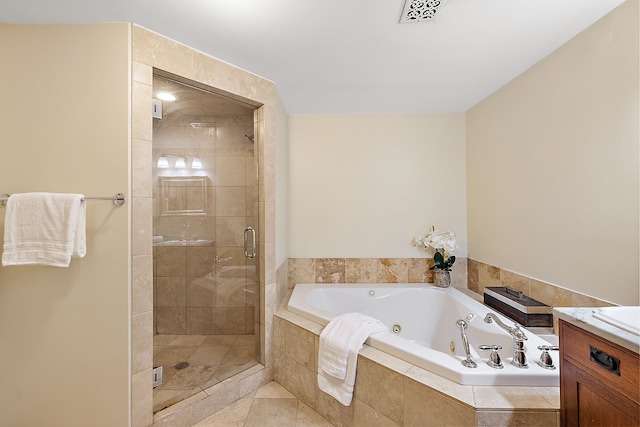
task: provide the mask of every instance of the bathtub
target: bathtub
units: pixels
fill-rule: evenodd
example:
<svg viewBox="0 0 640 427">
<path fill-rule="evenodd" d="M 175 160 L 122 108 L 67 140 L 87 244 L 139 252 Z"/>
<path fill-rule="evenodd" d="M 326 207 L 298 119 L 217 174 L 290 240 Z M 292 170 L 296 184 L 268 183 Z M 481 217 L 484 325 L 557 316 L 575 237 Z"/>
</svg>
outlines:
<svg viewBox="0 0 640 427">
<path fill-rule="evenodd" d="M 367 339 L 366 344 L 451 380 L 464 385 L 559 386 L 559 369 L 544 369 L 537 364 L 541 353 L 537 346 L 551 344 L 523 327 L 528 339 L 525 343 L 528 368 L 519 368 L 512 365 L 513 340 L 509 334 L 494 323 L 486 324 L 483 319 L 488 312 L 494 313 L 506 324 L 512 326 L 513 322 L 481 303 L 454 288 L 440 288 L 425 284 L 296 284 L 287 307 L 288 310 L 324 326 L 336 315 L 351 312 L 359 312 L 377 318 L 388 327 L 389 331 L 372 335 Z M 459 329 L 456 325 L 457 319 L 463 319 L 468 323 L 467 332 L 472 359 L 478 364 L 477 368 L 462 367 L 461 361 L 466 358 Z M 504 368 L 496 369 L 486 365 L 490 352 L 477 349 L 482 344 L 503 346 L 499 352 Z M 560 353 L 553 350 L 552 355 L 557 367 Z"/>
</svg>

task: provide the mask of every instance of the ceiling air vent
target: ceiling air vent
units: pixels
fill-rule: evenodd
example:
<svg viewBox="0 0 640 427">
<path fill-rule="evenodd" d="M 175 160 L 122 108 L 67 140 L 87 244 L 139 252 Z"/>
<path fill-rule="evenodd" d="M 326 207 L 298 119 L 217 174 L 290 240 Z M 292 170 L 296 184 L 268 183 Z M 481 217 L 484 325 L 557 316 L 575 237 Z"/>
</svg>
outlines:
<svg viewBox="0 0 640 427">
<path fill-rule="evenodd" d="M 408 23 L 426 21 L 433 21 L 439 14 L 446 0 L 406 0 L 400 21 L 400 23 Z"/>
</svg>

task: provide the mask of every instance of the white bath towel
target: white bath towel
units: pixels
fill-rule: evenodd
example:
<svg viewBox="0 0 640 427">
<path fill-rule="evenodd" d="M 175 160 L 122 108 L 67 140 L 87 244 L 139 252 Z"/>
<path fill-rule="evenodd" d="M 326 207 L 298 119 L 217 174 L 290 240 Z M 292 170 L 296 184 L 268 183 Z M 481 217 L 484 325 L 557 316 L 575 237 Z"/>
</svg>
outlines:
<svg viewBox="0 0 640 427">
<path fill-rule="evenodd" d="M 4 242 L 2 258 L 2 266 L 25 265 L 44 265 L 60 267 L 68 267 L 72 257 L 81 258 L 86 255 L 86 208 L 83 194 L 34 193 L 12 194 L 6 204 Z"/>
<path fill-rule="evenodd" d="M 337 316 L 325 327 L 320 336 L 318 363 L 318 384 L 320 389 L 334 397 L 345 406 L 349 406 L 351 402 L 354 388 L 358 353 L 369 336 L 376 333 L 388 331 L 388 329 L 383 323 L 376 319 L 360 313 L 348 313 Z"/>
</svg>

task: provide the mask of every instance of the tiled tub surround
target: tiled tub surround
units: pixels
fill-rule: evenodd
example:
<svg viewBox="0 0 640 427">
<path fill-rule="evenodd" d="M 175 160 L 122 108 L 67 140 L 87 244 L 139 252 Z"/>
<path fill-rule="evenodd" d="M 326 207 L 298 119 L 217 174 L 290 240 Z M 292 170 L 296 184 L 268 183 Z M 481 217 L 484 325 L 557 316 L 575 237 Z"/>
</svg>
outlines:
<svg viewBox="0 0 640 427">
<path fill-rule="evenodd" d="M 334 424 L 339 426 L 378 425 L 426 426 L 430 425 L 481 426 L 513 425 L 544 426 L 559 425 L 559 387 L 463 386 L 365 345 L 359 355 L 354 398 L 351 407 L 345 407 L 318 389 L 316 380 L 318 341 L 322 326 L 281 308 L 274 317 L 274 376 L 276 381 Z M 296 283 L 414 283 L 431 282 L 429 267 L 432 261 L 428 258 L 401 259 L 375 258 L 291 258 L 278 269 L 277 276 L 278 292 L 277 299 L 282 307 Z M 474 260 L 465 258 L 457 260 L 452 273 L 452 286 L 471 290 L 481 298 L 484 288 L 490 286 L 508 286 L 522 291 L 529 296 L 551 306 L 609 306 L 613 304 Z"/>
<path fill-rule="evenodd" d="M 433 264 L 432 258 L 290 258 L 286 266 L 287 274 L 278 275 L 278 301 L 280 306 L 297 283 L 433 283 L 432 273 L 429 269 Z M 522 291 L 526 295 L 552 307 L 587 307 L 610 306 L 615 304 L 566 289 L 471 259 L 458 258 L 452 269 L 452 286 L 461 289 L 467 288 L 482 297 L 485 287 L 506 286 Z M 278 270 L 283 270 L 284 266 Z"/>
<path fill-rule="evenodd" d="M 317 359 L 319 335 L 324 327 L 281 308 L 274 317 L 274 376 L 275 380 L 321 415 L 337 426 L 481 426 L 501 426 L 516 425 L 539 426 L 559 426 L 559 387 L 479 386 L 463 386 L 380 351 L 365 345 L 359 354 L 353 402 L 348 408 L 317 388 Z"/>
<path fill-rule="evenodd" d="M 538 280 L 471 259 L 467 260 L 468 288 L 482 296 L 485 287 L 506 286 L 521 291 L 528 296 L 552 307 L 599 307 L 616 305 L 609 302 L 582 294 Z"/>
</svg>

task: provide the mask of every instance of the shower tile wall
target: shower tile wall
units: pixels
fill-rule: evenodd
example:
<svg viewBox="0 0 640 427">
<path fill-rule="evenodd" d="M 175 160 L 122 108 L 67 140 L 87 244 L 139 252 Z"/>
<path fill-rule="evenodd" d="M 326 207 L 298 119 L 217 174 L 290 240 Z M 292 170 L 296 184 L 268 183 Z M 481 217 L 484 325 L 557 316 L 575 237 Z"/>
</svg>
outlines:
<svg viewBox="0 0 640 427">
<path fill-rule="evenodd" d="M 216 127 L 196 128 L 154 120 L 154 147 L 153 152 L 154 182 L 154 332 L 162 334 L 253 334 L 255 329 L 255 298 L 257 288 L 255 262 L 244 257 L 243 232 L 246 226 L 257 228 L 255 217 L 257 199 L 254 146 L 244 135 L 253 135 L 253 115 L 209 119 L 207 125 Z M 186 158 L 187 168 L 177 170 L 174 166 L 177 157 Z M 165 156 L 169 161 L 169 168 L 155 167 L 160 156 Z M 167 200 L 167 190 L 180 194 L 178 202 Z M 194 157 L 198 157 L 202 163 L 202 169 L 189 168 Z M 204 211 L 195 213 L 175 213 L 176 209 Z M 172 181 L 162 184 L 163 179 Z"/>
</svg>

